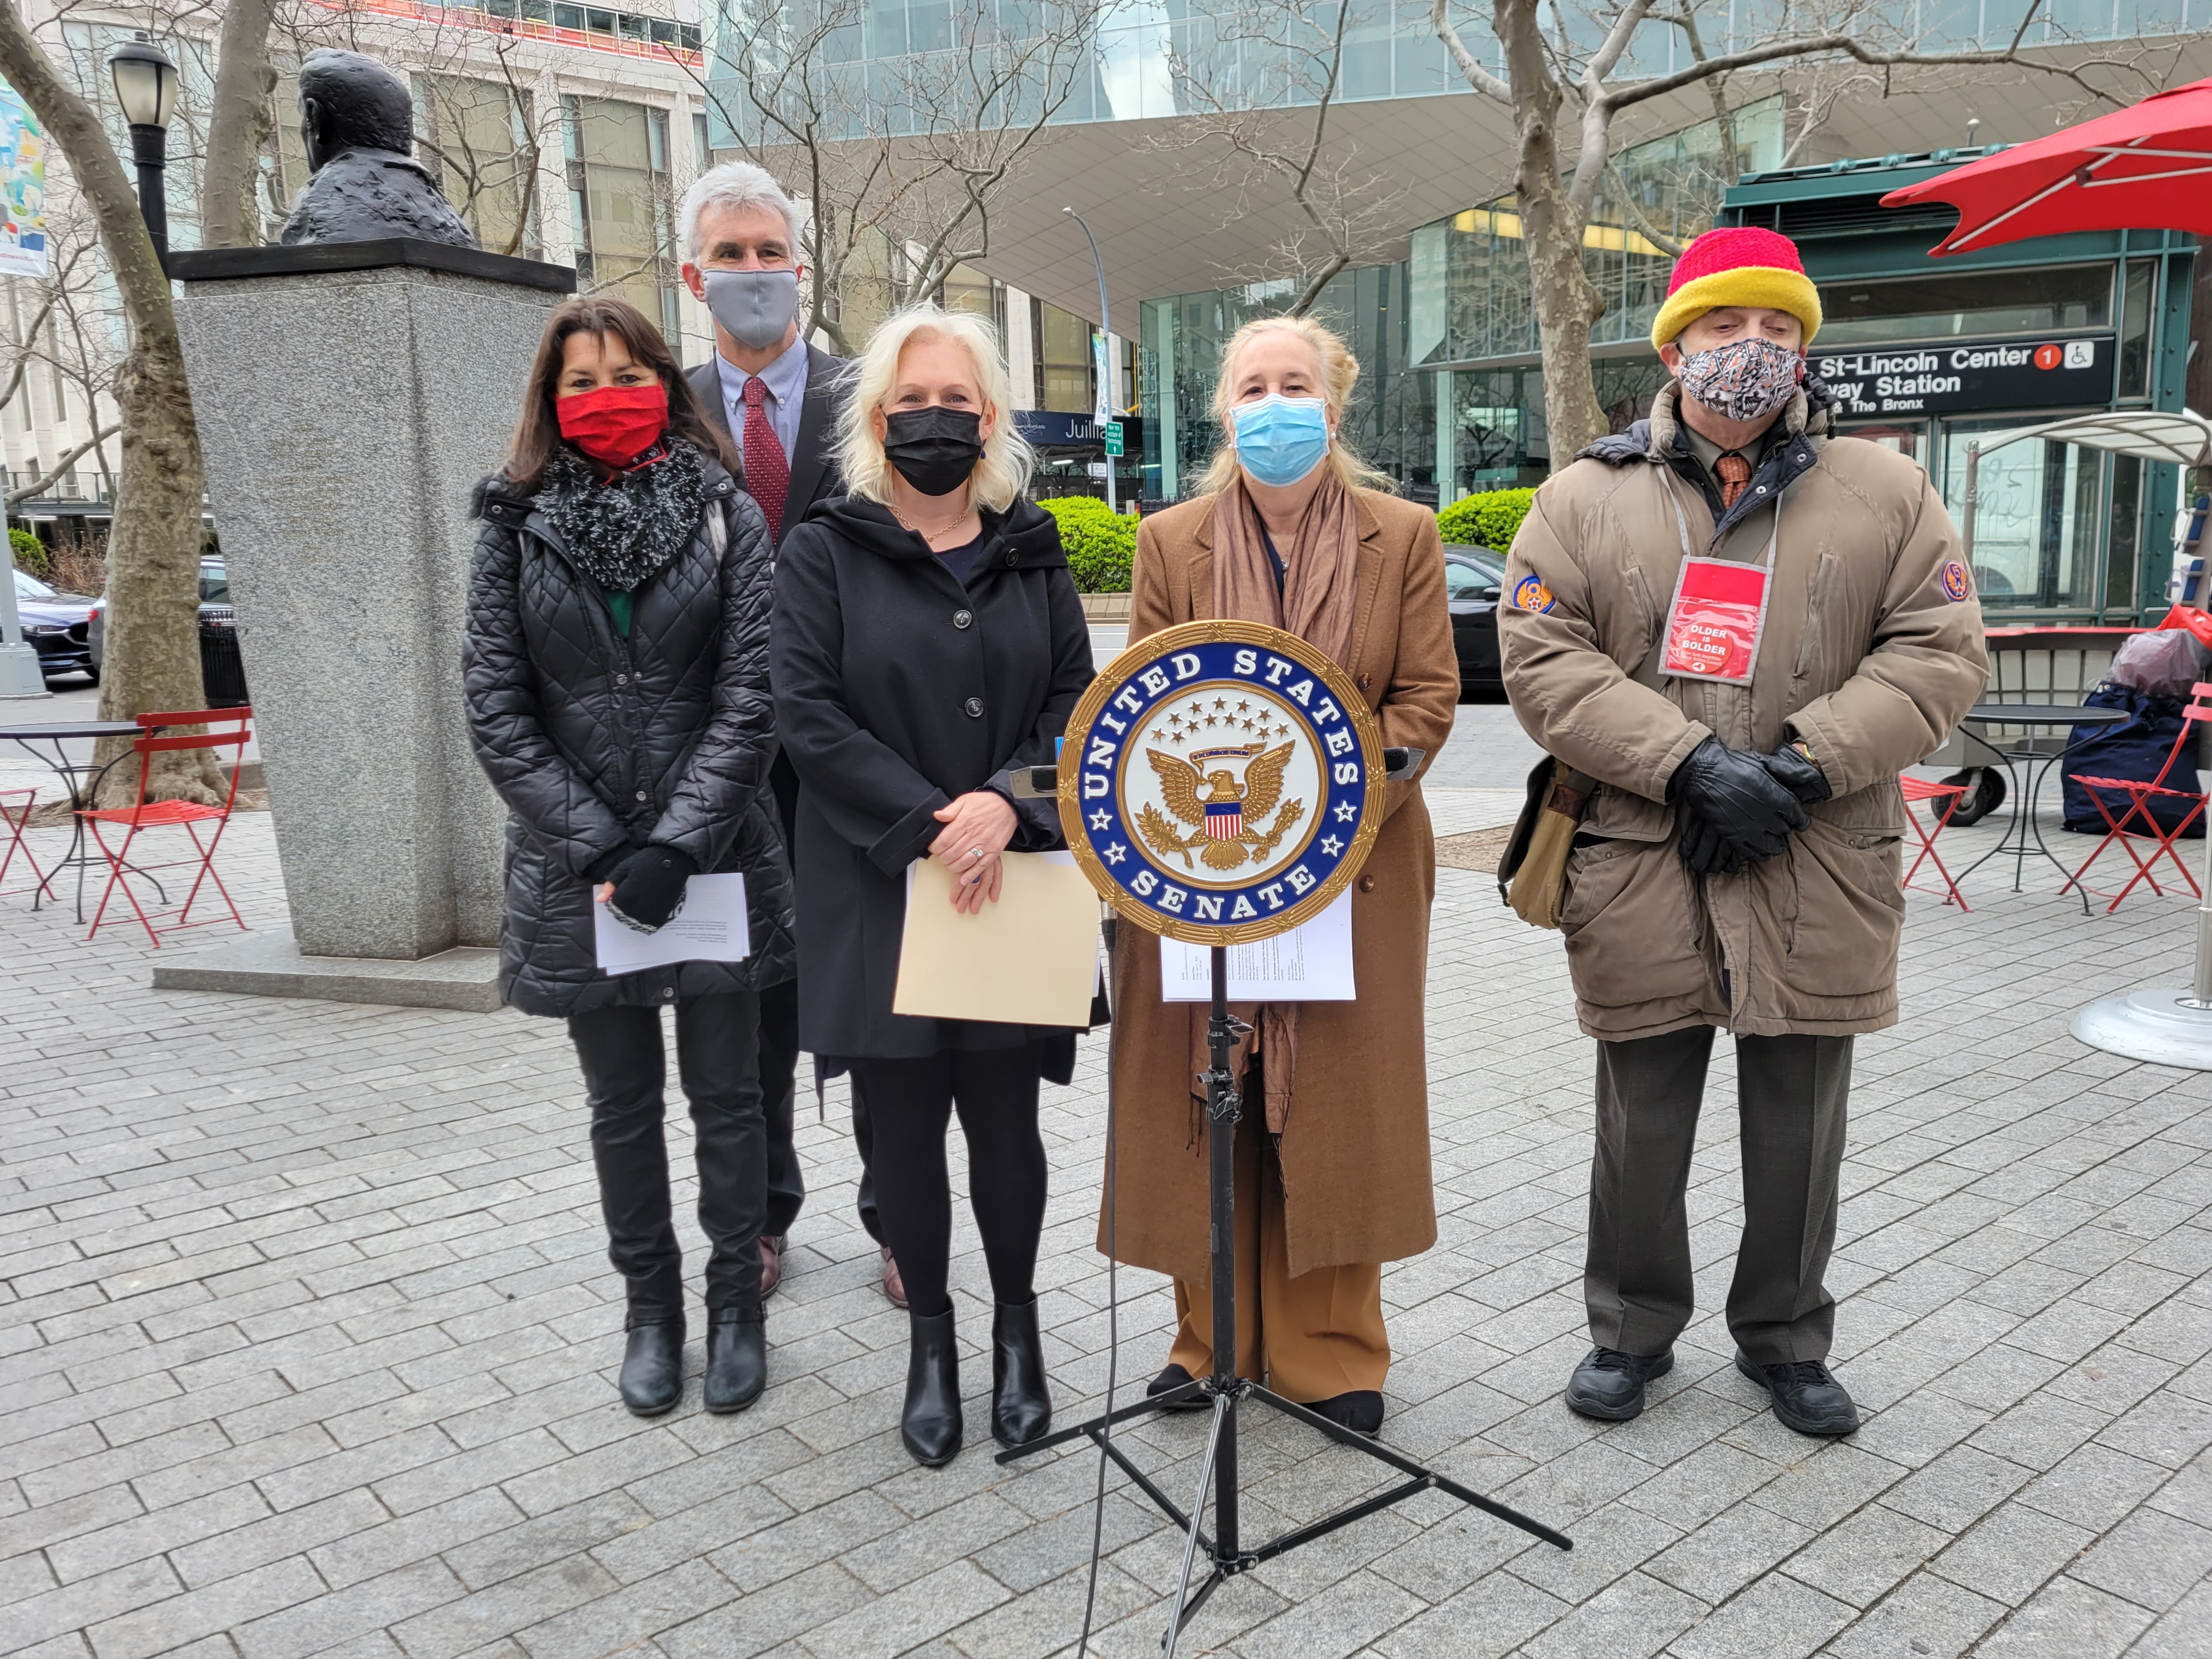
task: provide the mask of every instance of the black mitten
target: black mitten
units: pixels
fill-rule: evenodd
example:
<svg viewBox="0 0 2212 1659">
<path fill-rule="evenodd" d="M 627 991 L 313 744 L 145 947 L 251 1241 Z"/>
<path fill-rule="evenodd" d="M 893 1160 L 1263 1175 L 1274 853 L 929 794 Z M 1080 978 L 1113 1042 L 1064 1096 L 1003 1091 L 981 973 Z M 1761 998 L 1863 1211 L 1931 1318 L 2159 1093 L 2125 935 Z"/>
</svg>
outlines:
<svg viewBox="0 0 2212 1659">
<path fill-rule="evenodd" d="M 688 854 L 672 847 L 650 845 L 625 857 L 611 875 L 616 889 L 607 903 L 617 920 L 641 932 L 654 932 L 682 910 L 688 878 L 696 872 L 696 865 Z"/>
</svg>

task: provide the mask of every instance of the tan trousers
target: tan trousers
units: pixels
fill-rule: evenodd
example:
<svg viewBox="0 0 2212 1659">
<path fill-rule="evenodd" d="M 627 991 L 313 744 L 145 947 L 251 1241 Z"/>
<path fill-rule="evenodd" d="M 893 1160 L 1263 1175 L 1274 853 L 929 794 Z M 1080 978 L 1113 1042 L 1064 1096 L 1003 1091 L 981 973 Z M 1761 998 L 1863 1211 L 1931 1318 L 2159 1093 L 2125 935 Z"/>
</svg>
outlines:
<svg viewBox="0 0 2212 1659">
<path fill-rule="evenodd" d="M 1290 1275 L 1279 1170 L 1268 1139 L 1249 1119 L 1239 1124 L 1235 1149 L 1235 1289 L 1239 1373 L 1298 1403 L 1324 1400 L 1352 1391 L 1382 1391 L 1390 1358 L 1380 1294 L 1381 1264 L 1352 1264 L 1317 1268 L 1294 1278 Z M 1206 1285 L 1175 1279 L 1178 1328 L 1169 1360 L 1196 1377 L 1212 1371 L 1212 1299 Z"/>
</svg>

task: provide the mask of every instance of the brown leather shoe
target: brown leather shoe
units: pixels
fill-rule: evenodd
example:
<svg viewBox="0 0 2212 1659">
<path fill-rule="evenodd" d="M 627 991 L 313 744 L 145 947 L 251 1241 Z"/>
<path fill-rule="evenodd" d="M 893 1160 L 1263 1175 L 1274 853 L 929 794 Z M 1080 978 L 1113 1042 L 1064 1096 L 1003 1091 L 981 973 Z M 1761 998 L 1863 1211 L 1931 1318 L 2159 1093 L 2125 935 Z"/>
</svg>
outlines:
<svg viewBox="0 0 2212 1659">
<path fill-rule="evenodd" d="M 787 1246 L 787 1235 L 768 1235 L 763 1232 L 759 1240 L 762 1265 L 762 1297 L 764 1300 L 776 1290 L 783 1275 L 781 1257 Z"/>
<path fill-rule="evenodd" d="M 895 1305 L 902 1310 L 908 1308 L 908 1300 L 898 1267 L 889 1248 L 884 1246 L 881 1250 L 882 1262 L 882 1288 L 888 1299 Z"/>
</svg>

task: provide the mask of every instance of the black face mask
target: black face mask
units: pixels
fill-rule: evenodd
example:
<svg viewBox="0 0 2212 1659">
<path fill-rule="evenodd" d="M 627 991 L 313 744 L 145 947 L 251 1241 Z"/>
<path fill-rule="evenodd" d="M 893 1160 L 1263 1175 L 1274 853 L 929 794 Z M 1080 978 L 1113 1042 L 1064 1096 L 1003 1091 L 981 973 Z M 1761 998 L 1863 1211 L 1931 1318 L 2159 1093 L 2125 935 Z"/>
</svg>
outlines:
<svg viewBox="0 0 2212 1659">
<path fill-rule="evenodd" d="M 983 453 L 979 414 L 941 406 L 890 413 L 886 417 L 885 455 L 902 477 L 920 493 L 933 497 L 949 495 L 968 481 Z"/>
</svg>

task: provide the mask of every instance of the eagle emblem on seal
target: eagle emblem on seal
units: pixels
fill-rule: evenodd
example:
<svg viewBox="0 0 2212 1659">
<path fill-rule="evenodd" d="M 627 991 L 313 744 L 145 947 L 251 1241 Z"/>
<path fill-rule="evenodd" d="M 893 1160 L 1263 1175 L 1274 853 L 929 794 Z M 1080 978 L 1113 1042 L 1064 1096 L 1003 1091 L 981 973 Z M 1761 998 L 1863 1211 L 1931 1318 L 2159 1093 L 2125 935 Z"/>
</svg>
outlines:
<svg viewBox="0 0 2212 1659">
<path fill-rule="evenodd" d="M 1138 813 L 1138 828 L 1145 841 L 1161 857 L 1180 856 L 1186 868 L 1194 868 L 1193 854 L 1212 871 L 1231 872 L 1250 861 L 1263 862 L 1304 815 L 1304 800 L 1282 801 L 1284 778 L 1296 744 L 1288 742 L 1268 750 L 1264 744 L 1207 749 L 1184 758 L 1149 747 L 1145 753 L 1159 782 L 1168 813 L 1148 803 Z M 1233 767 L 1243 763 L 1241 781 Z"/>
</svg>

